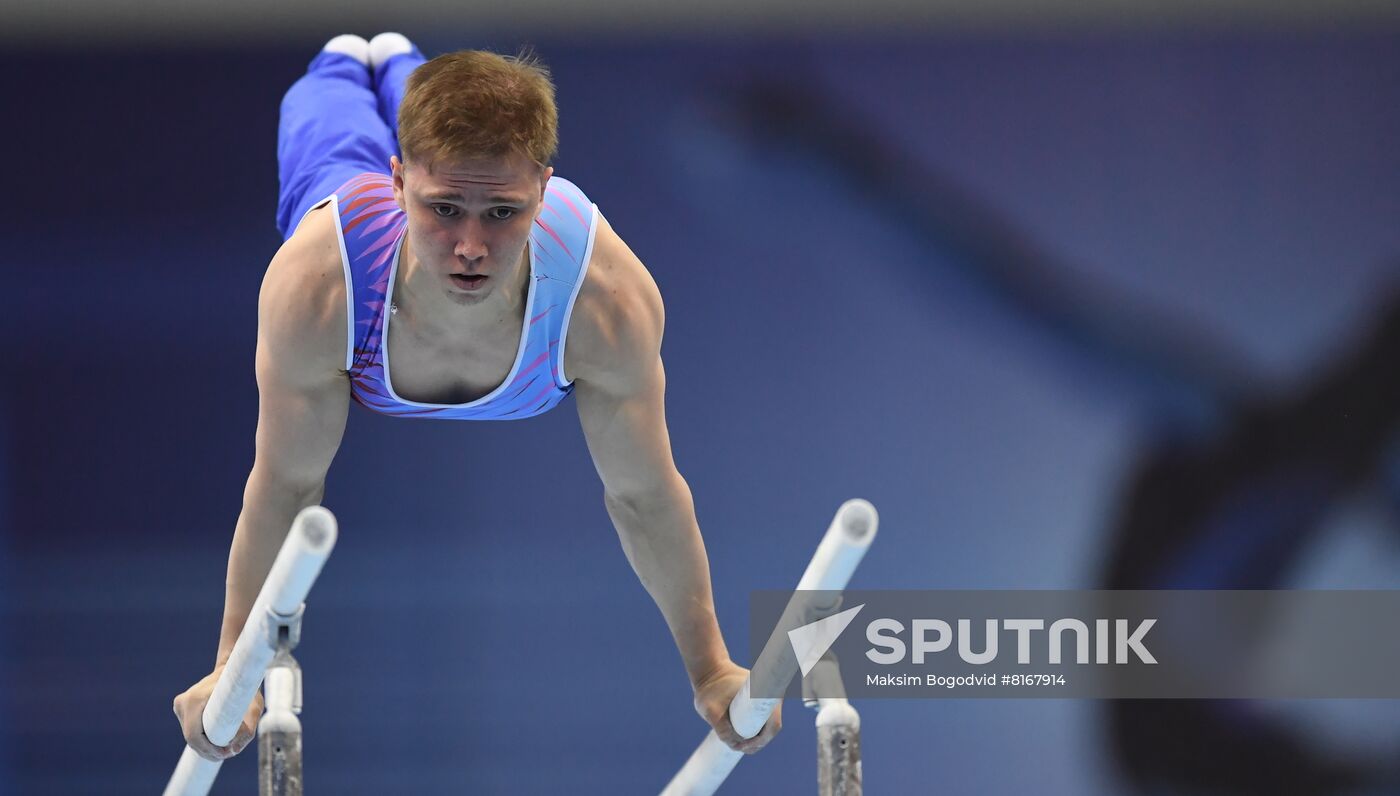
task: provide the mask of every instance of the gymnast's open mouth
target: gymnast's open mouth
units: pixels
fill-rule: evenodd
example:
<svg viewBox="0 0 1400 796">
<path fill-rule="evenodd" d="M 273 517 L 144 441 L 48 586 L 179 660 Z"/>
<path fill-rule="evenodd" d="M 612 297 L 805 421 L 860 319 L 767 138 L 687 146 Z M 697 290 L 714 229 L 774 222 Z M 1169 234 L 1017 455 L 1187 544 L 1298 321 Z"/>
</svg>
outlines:
<svg viewBox="0 0 1400 796">
<path fill-rule="evenodd" d="M 480 287 L 489 278 L 485 275 L 450 274 L 451 278 L 454 284 L 459 287 L 468 290 L 474 290 Z"/>
</svg>

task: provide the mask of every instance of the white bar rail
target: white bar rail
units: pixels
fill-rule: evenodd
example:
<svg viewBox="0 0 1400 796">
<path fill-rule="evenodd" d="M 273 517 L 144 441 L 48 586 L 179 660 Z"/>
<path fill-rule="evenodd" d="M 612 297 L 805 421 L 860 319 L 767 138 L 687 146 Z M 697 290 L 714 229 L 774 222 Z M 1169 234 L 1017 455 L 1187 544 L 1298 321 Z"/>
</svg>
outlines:
<svg viewBox="0 0 1400 796">
<path fill-rule="evenodd" d="M 338 524 L 330 511 L 320 506 L 310 506 L 298 514 L 249 614 L 244 627 L 205 708 L 203 722 L 205 734 L 214 745 L 223 746 L 233 739 L 276 650 L 275 641 L 270 630 L 278 621 L 294 619 L 335 544 Z M 164 796 L 207 796 L 222 762 L 205 760 L 187 745 L 164 792 Z"/>
<path fill-rule="evenodd" d="M 843 591 L 874 537 L 878 527 L 878 515 L 873 505 L 863 499 L 853 499 L 845 502 L 839 509 L 797 586 L 798 591 Z M 711 796 L 720 787 L 744 754 L 730 749 L 712 730 L 662 792 L 662 796 Z M 775 698 L 751 698 L 750 681 L 746 681 L 730 704 L 729 716 L 735 730 L 743 737 L 753 737 L 761 731 L 779 700 Z M 760 661 L 791 652 L 786 637 L 776 633 L 768 642 L 759 656 Z M 788 608 L 797 604 L 799 598 L 795 594 Z"/>
</svg>

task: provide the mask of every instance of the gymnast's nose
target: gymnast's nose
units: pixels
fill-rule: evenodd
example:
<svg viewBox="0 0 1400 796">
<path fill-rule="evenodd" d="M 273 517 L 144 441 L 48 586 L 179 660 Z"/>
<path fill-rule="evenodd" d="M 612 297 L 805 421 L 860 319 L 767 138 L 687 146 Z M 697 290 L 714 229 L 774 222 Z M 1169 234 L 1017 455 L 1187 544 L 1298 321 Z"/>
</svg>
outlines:
<svg viewBox="0 0 1400 796">
<path fill-rule="evenodd" d="M 485 228 L 481 221 L 476 219 L 467 219 L 460 229 L 461 236 L 453 252 L 457 256 L 469 262 L 475 262 L 484 258 L 488 251 L 485 238 Z"/>
</svg>

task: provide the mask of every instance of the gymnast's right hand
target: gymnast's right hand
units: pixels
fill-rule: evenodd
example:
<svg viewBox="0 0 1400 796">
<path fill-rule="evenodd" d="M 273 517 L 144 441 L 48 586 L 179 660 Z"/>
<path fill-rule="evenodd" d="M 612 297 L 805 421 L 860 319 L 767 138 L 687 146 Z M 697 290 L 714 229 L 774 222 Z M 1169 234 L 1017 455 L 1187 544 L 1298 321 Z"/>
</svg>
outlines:
<svg viewBox="0 0 1400 796">
<path fill-rule="evenodd" d="M 199 756 L 212 761 L 221 761 L 237 755 L 255 737 L 257 724 L 263 712 L 263 698 L 261 692 L 257 692 L 235 736 L 227 746 L 216 746 L 206 737 L 203 727 L 203 712 L 223 669 L 221 664 L 212 672 L 174 699 L 173 709 L 181 725 L 186 742 Z"/>
</svg>

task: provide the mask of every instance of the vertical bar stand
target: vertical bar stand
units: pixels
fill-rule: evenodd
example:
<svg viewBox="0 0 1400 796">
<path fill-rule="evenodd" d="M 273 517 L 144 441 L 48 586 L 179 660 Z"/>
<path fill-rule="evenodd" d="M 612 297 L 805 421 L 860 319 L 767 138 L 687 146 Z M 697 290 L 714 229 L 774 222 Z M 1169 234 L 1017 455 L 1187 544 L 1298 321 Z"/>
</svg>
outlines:
<svg viewBox="0 0 1400 796">
<path fill-rule="evenodd" d="M 304 606 L 290 617 L 283 617 L 269 611 L 269 642 L 277 650 L 268 668 L 264 682 L 265 712 L 258 725 L 259 780 L 259 796 L 303 796 L 302 729 L 298 717 L 302 708 L 302 673 L 299 665 L 291 653 L 299 641 Z"/>
<path fill-rule="evenodd" d="M 835 653 L 828 651 L 803 680 L 804 704 L 808 707 L 817 710 L 818 796 L 861 796 L 863 790 L 860 741 L 860 716 L 846 698 Z"/>
</svg>

